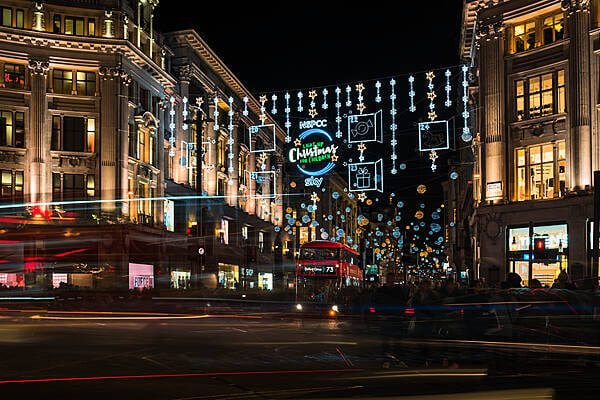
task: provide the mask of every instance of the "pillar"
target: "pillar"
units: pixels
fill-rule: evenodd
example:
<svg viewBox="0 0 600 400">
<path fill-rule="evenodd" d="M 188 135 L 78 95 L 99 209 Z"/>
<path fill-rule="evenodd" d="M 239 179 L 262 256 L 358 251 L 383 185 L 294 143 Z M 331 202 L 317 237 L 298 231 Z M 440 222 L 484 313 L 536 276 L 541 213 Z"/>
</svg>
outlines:
<svg viewBox="0 0 600 400">
<path fill-rule="evenodd" d="M 110 67 L 102 67 L 99 72 L 100 74 L 100 91 L 101 95 L 100 108 L 100 145 L 99 152 L 100 166 L 99 181 L 100 185 L 101 208 L 102 212 L 111 213 L 115 213 L 116 209 L 116 204 L 114 200 L 122 194 L 118 192 L 117 173 L 117 154 L 120 152 L 117 146 L 117 137 L 120 133 L 119 124 L 119 88 L 120 84 L 119 69 Z"/>
<path fill-rule="evenodd" d="M 590 20 L 590 0 L 571 0 L 562 2 L 562 6 L 567 16 L 567 29 L 570 38 L 569 53 L 569 117 L 570 125 L 568 162 L 570 175 L 570 187 L 574 190 L 582 190 L 591 187 L 591 136 L 590 62 L 590 40 L 589 36 Z"/>
<path fill-rule="evenodd" d="M 485 178 L 486 186 L 483 193 L 486 200 L 505 201 L 507 197 L 506 162 L 506 149 L 504 87 L 504 63 L 503 28 L 501 22 L 482 25 L 479 35 L 480 53 L 480 84 L 482 96 L 484 121 L 482 125 L 485 144 L 484 148 L 486 161 L 485 166 Z M 500 196 L 488 196 L 486 184 L 500 182 L 502 186 L 502 192 Z"/>
<path fill-rule="evenodd" d="M 274 186 L 275 188 L 275 202 L 276 206 L 275 207 L 274 224 L 280 227 L 283 227 L 283 193 L 283 160 L 281 156 L 278 156 L 276 163 L 276 172 L 275 177 L 276 181 Z"/>
<path fill-rule="evenodd" d="M 129 86 L 131 82 L 131 78 L 123 70 L 119 70 L 119 79 L 117 83 L 119 85 L 118 102 L 118 137 L 117 175 L 118 179 L 116 197 L 122 199 L 128 199 L 129 195 L 128 193 L 129 189 L 128 173 L 129 169 L 128 161 L 129 153 L 129 107 L 128 96 Z M 129 216 L 129 203 L 124 201 L 116 204 L 117 208 L 121 210 L 122 216 Z M 159 137 L 158 143 L 162 143 Z"/>
<path fill-rule="evenodd" d="M 31 72 L 31 94 L 29 119 L 30 117 L 29 129 L 26 133 L 27 153 L 27 163 L 29 166 L 29 198 L 31 202 L 47 202 L 51 201 L 51 173 L 50 140 L 44 140 L 45 125 L 47 110 L 46 92 L 47 84 L 47 74 L 49 70 L 49 65 L 48 61 L 33 60 L 29 60 L 29 68 Z"/>
</svg>

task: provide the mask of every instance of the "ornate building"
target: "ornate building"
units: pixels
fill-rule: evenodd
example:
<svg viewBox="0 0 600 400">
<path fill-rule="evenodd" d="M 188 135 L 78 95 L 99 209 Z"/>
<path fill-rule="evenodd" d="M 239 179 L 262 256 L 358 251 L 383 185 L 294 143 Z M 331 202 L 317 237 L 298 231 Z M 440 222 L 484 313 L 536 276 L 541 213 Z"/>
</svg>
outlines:
<svg viewBox="0 0 600 400">
<path fill-rule="evenodd" d="M 473 90 L 470 100 L 476 115 L 474 131 L 478 134 L 473 143 L 474 164 L 472 190 L 476 208 L 471 221 L 474 260 L 473 277 L 484 277 L 493 282 L 500 282 L 509 271 L 519 273 L 525 282 L 535 279 L 550 285 L 561 270 L 567 270 L 575 281 L 598 272 L 592 270 L 590 246 L 591 222 L 593 216 L 592 171 L 600 169 L 598 74 L 599 61 L 596 46 L 600 32 L 599 5 L 595 0 L 512 0 L 508 1 L 465 1 L 461 45 L 462 57 L 472 63 Z"/>
<path fill-rule="evenodd" d="M 272 263 L 279 262 L 287 240 L 274 230 L 282 221 L 282 185 L 281 130 L 275 123 L 275 137 L 254 137 L 274 149 L 257 160 L 246 133 L 249 125 L 259 125 L 259 103 L 193 30 L 162 35 L 153 29 L 153 14 L 159 0 L 98 1 L 64 0 L 37 2 L 16 0 L 3 2 L 0 11 L 0 172 L 1 176 L 0 241 L 0 285 L 30 287 L 55 287 L 63 283 L 92 288 L 179 287 L 202 281 L 207 285 L 233 287 L 237 281 L 266 288 L 273 288 Z M 204 135 L 197 141 L 195 117 L 214 121 L 202 124 Z M 268 179 L 257 178 L 256 162 L 267 165 Z M 197 164 L 195 142 L 202 143 L 203 160 Z M 241 116 L 240 105 L 246 97 L 249 114 Z M 207 196 L 199 205 L 196 200 L 199 193 Z"/>
</svg>

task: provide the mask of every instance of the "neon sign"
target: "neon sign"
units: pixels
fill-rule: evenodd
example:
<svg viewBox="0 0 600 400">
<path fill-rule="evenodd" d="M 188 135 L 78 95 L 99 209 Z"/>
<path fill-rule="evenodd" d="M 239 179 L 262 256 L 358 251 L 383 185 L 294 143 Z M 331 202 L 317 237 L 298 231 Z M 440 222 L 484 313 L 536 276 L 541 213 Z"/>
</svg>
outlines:
<svg viewBox="0 0 600 400">
<path fill-rule="evenodd" d="M 316 178 L 326 174 L 335 168 L 338 157 L 337 154 L 338 146 L 334 144 L 332 136 L 327 132 L 317 126 L 326 126 L 327 121 L 323 120 L 317 121 L 308 121 L 299 123 L 301 128 L 311 127 L 302 132 L 297 139 L 293 141 L 294 146 L 289 150 L 288 157 L 289 162 L 294 163 L 301 173 L 308 176 L 305 180 L 305 185 L 318 187 L 322 184 L 323 178 Z"/>
</svg>

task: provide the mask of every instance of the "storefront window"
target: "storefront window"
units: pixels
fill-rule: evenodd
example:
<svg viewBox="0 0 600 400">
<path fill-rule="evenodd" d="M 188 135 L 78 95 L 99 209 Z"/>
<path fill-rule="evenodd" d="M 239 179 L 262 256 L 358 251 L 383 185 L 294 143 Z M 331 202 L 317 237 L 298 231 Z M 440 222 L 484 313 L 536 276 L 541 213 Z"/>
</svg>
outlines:
<svg viewBox="0 0 600 400">
<path fill-rule="evenodd" d="M 259 289 L 268 290 L 273 290 L 273 275 L 274 274 L 270 273 L 259 272 L 258 275 L 258 287 Z"/>
<path fill-rule="evenodd" d="M 510 228 L 508 239 L 509 271 L 518 273 L 521 277 L 523 281 L 523 285 L 529 285 L 529 269 L 530 257 L 532 266 L 532 278 L 538 280 L 542 285 L 550 287 L 561 270 L 566 270 L 568 261 L 568 237 L 567 224 L 557 224 L 553 225 L 541 225 L 533 227 L 533 240 L 539 239 L 543 239 L 544 247 L 543 251 L 533 250 L 531 254 L 529 247 L 530 244 L 529 227 Z"/>
<path fill-rule="evenodd" d="M 129 263 L 129 290 L 138 289 L 140 290 L 145 289 L 150 289 L 154 288 L 154 269 L 153 265 L 145 264 Z"/>
<path fill-rule="evenodd" d="M 230 264 L 218 263 L 218 282 L 219 286 L 224 288 L 231 289 L 237 289 L 239 285 L 239 266 Z"/>
<path fill-rule="evenodd" d="M 171 271 L 171 286 L 176 289 L 185 289 L 189 288 L 190 281 L 191 277 L 191 271 Z"/>
</svg>

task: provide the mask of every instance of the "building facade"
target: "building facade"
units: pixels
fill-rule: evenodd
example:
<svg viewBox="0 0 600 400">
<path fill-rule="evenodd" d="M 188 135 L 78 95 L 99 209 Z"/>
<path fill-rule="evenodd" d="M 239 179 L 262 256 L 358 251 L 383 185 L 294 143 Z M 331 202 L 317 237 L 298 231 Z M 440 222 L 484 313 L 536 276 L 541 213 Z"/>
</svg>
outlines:
<svg viewBox="0 0 600 400">
<path fill-rule="evenodd" d="M 476 116 L 474 130 L 477 134 L 473 144 L 474 166 L 472 189 L 476 209 L 471 220 L 474 277 L 482 276 L 493 282 L 502 281 L 508 272 L 517 272 L 527 284 L 532 278 L 550 286 L 560 271 L 565 269 L 575 281 L 598 273 L 592 270 L 590 249 L 593 213 L 593 171 L 600 169 L 598 74 L 599 62 L 599 3 L 594 0 L 545 1 L 535 0 L 511 0 L 507 1 L 465 1 L 461 50 L 464 59 L 470 62 L 473 86 L 470 101 Z"/>
<path fill-rule="evenodd" d="M 0 254 L 3 258 L 0 285 L 47 288 L 64 284 L 87 288 L 128 289 L 159 286 L 181 288 L 194 285 L 273 288 L 273 265 L 281 262 L 288 235 L 280 230 L 283 217 L 283 175 L 281 151 L 283 133 L 274 121 L 274 136 L 255 136 L 251 145 L 247 127 L 260 124 L 260 104 L 193 30 L 161 34 L 153 28 L 154 10 L 159 0 L 69 1 L 13 1 L 3 1 L 0 11 L 0 171 L 2 183 L 0 217 Z M 268 152 L 250 152 L 257 140 Z M 202 160 L 198 163 L 195 143 L 202 143 Z M 242 115 L 243 104 L 247 102 L 249 113 Z M 212 122 L 195 123 L 195 119 L 207 120 L 212 117 Z"/>
</svg>

